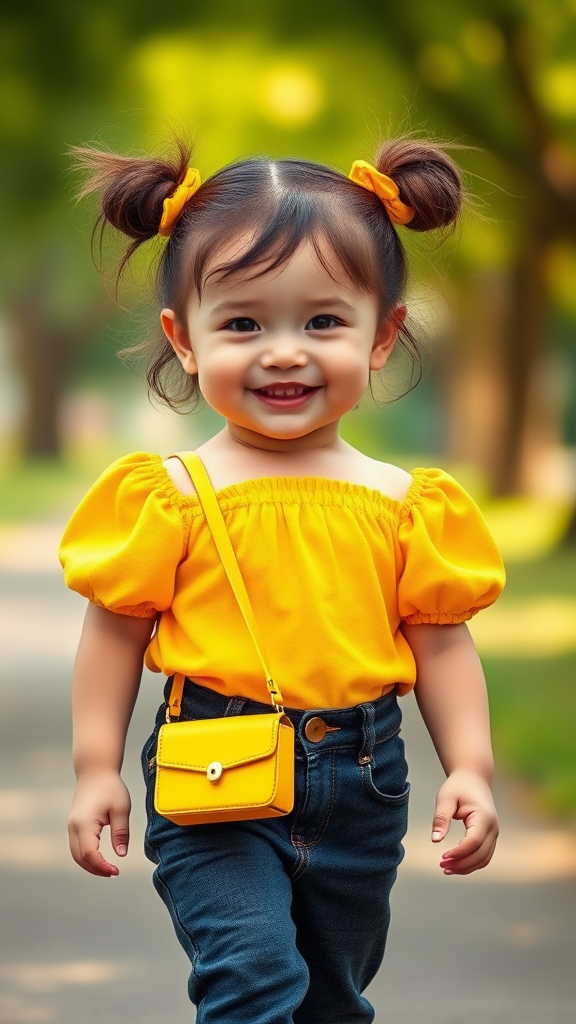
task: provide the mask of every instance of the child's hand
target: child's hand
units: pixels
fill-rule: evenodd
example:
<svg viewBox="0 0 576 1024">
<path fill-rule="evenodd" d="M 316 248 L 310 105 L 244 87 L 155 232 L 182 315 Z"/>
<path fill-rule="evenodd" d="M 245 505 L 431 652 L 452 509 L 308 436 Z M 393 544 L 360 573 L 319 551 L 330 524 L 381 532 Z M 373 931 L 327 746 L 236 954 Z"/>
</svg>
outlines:
<svg viewBox="0 0 576 1024">
<path fill-rule="evenodd" d="M 77 864 L 90 873 L 104 877 L 119 875 L 118 867 L 105 860 L 99 850 L 101 832 L 104 826 L 109 825 L 112 845 L 117 855 L 122 857 L 127 854 L 129 839 L 129 817 L 131 805 L 129 793 L 119 774 L 114 771 L 103 771 L 80 777 L 76 787 L 68 824 L 70 848 L 73 858 Z"/>
<path fill-rule="evenodd" d="M 492 858 L 498 834 L 498 821 L 490 787 L 483 777 L 469 770 L 458 769 L 452 772 L 440 789 L 437 798 L 433 822 L 432 841 L 438 842 L 445 838 L 449 830 L 452 819 L 463 820 L 467 833 L 457 846 L 443 853 L 440 865 L 446 875 L 456 874 L 465 875 L 486 866 Z"/>
</svg>

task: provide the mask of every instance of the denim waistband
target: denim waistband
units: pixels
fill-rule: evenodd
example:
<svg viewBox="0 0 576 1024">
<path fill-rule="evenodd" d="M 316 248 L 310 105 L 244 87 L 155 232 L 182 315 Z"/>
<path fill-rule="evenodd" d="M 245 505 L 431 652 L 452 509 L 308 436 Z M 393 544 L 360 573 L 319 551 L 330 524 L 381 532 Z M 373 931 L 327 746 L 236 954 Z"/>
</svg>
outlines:
<svg viewBox="0 0 576 1024">
<path fill-rule="evenodd" d="M 400 731 L 401 714 L 395 689 L 376 700 L 347 708 L 311 709 L 306 710 L 285 708 L 285 713 L 293 723 L 300 745 L 305 751 L 320 753 L 337 748 L 353 747 L 358 749 L 360 763 L 370 761 L 374 746 L 389 739 Z M 230 698 L 186 678 L 182 699 L 181 720 L 227 717 L 239 715 L 270 714 L 272 705 L 239 696 Z M 320 718 L 327 728 L 321 739 L 315 741 L 306 735 L 306 727 L 312 718 Z M 164 693 L 166 702 L 170 693 L 171 681 L 169 677 Z M 159 722 L 164 720 L 164 706 L 159 713 Z"/>
</svg>

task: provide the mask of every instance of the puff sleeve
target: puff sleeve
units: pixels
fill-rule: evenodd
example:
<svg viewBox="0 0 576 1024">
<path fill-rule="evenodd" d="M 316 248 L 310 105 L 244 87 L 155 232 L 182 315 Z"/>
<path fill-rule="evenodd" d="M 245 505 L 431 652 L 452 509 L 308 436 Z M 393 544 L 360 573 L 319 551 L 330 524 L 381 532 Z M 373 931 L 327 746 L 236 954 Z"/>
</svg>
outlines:
<svg viewBox="0 0 576 1024">
<path fill-rule="evenodd" d="M 176 568 L 183 556 L 187 539 L 184 518 L 178 502 L 179 492 L 173 487 L 159 456 L 138 452 L 119 459 L 103 473 L 86 495 L 69 521 L 62 539 L 59 554 L 67 585 L 98 605 L 114 612 L 140 617 L 152 617 L 172 604 Z"/>
<path fill-rule="evenodd" d="M 414 471 L 415 484 L 406 503 L 398 534 L 403 568 L 398 583 L 398 605 L 400 617 L 409 624 L 424 623 L 450 624 L 464 621 L 495 601 L 504 586 L 505 574 L 501 556 L 478 507 L 462 487 L 449 475 L 438 469 Z"/>
</svg>

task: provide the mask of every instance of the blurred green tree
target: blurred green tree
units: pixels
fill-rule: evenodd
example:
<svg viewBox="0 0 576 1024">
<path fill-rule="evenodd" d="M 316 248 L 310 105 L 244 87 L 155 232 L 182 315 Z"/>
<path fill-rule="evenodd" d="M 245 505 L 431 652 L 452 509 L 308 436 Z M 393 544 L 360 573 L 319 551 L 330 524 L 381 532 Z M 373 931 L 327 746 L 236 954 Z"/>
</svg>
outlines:
<svg viewBox="0 0 576 1024">
<path fill-rule="evenodd" d="M 85 256 L 87 218 L 65 206 L 66 144 L 97 138 L 126 149 L 156 143 L 167 121 L 186 120 L 200 129 L 202 166 L 210 169 L 247 151 L 297 152 L 346 167 L 353 156 L 370 156 L 379 130 L 361 123 L 366 108 L 372 121 L 404 128 L 413 124 L 481 149 L 458 154 L 467 170 L 500 186 L 490 196 L 491 223 L 467 219 L 451 273 L 473 283 L 459 288 L 469 312 L 466 333 L 452 351 L 457 383 L 447 381 L 454 457 L 480 459 L 500 494 L 524 487 L 526 454 L 541 417 L 541 359 L 550 343 L 550 310 L 562 303 L 576 313 L 569 280 L 576 241 L 576 0 L 471 0 L 411 0 L 410 4 L 389 6 L 361 0 L 352 8 L 342 0 L 265 4 L 260 0 L 198 0 L 193 8 L 179 0 L 164 8 L 148 0 L 100 0 L 75 6 L 70 0 L 30 0 L 26 6 L 5 0 L 0 13 L 3 73 L 0 79 L 1 207 L 7 245 L 0 256 L 3 297 L 28 397 L 24 449 L 27 455 L 50 455 L 58 452 L 57 409 L 76 355 L 101 322 L 112 314 Z M 491 393 L 477 383 L 490 380 Z"/>
<path fill-rule="evenodd" d="M 495 365 L 504 393 L 502 421 L 487 465 L 495 492 L 508 493 L 522 488 L 531 440 L 542 431 L 541 357 L 551 338 L 551 310 L 563 281 L 550 281 L 551 271 L 564 278 L 575 268 L 557 258 L 563 247 L 576 245 L 576 5 L 573 0 L 551 0 L 545 5 L 529 0 L 473 0 L 464 5 L 448 0 L 411 0 L 411 4 L 384 6 L 365 0 L 359 5 L 381 32 L 392 36 L 406 65 L 412 69 L 426 95 L 426 106 L 437 113 L 433 121 L 445 125 L 449 134 L 489 152 L 501 164 L 496 179 L 508 192 L 495 197 L 494 206 L 507 236 L 506 294 Z M 471 363 L 485 358 L 482 350 L 495 326 L 488 321 L 491 312 L 483 301 L 487 332 L 476 332 L 476 343 L 468 354 Z M 482 316 L 482 302 L 476 305 L 476 314 Z M 465 436 L 462 423 L 455 433 Z"/>
</svg>

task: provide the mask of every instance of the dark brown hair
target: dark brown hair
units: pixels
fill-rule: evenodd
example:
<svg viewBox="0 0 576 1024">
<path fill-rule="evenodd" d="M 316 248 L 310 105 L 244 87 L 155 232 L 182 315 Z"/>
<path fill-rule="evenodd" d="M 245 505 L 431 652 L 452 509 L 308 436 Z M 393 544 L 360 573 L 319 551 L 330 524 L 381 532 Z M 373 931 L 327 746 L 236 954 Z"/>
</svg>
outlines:
<svg viewBox="0 0 576 1024">
<path fill-rule="evenodd" d="M 254 158 L 228 165 L 208 179 L 187 202 L 160 257 L 157 272 L 158 300 L 183 320 L 191 288 L 201 295 L 207 277 L 216 274 L 225 277 L 252 267 L 256 275 L 285 264 L 305 240 L 311 241 L 324 268 L 331 273 L 330 258 L 334 257 L 354 283 L 378 297 L 382 318 L 392 315 L 401 302 L 407 279 L 407 260 L 399 235 L 379 198 L 330 167 L 302 160 Z M 157 235 L 164 203 L 186 172 L 192 148 L 178 140 L 172 159 L 122 157 L 99 149 L 74 147 L 71 151 L 79 168 L 90 171 L 79 197 L 95 192 L 101 193 L 101 212 L 94 230 L 112 225 L 132 239 L 120 263 L 117 281 L 131 256 L 141 244 Z M 463 190 L 459 170 L 440 145 L 409 139 L 384 141 L 376 156 L 375 167 L 395 180 L 402 200 L 416 211 L 406 228 L 420 232 L 453 226 L 462 206 Z M 127 351 L 131 354 L 150 350 L 147 378 L 150 390 L 167 405 L 176 409 L 199 400 L 197 379 L 184 373 L 167 339 L 159 333 L 158 338 Z M 254 235 L 251 245 L 236 258 L 207 270 L 212 259 L 234 238 L 249 230 Z M 399 339 L 419 369 L 421 361 L 416 340 L 405 324 L 400 326 Z"/>
</svg>

